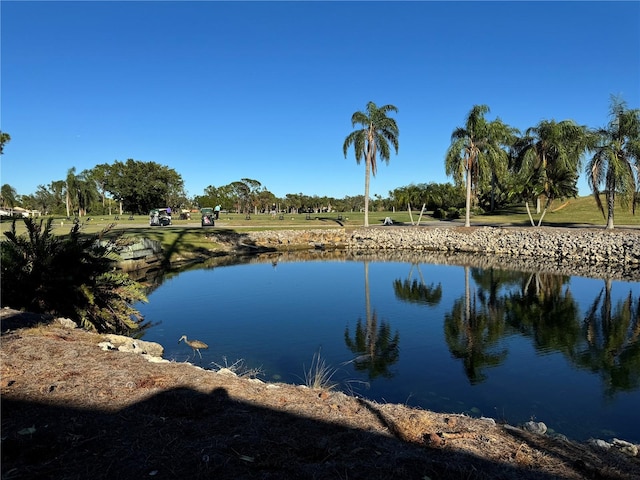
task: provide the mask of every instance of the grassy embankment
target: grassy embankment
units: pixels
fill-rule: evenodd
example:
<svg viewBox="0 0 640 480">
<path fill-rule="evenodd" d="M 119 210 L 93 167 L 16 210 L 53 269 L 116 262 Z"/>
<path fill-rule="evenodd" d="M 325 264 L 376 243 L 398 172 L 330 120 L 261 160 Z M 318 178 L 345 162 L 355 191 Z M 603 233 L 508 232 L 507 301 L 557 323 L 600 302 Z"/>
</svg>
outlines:
<svg viewBox="0 0 640 480">
<path fill-rule="evenodd" d="M 363 224 L 364 213 L 347 212 L 324 214 L 290 214 L 279 216 L 267 214 L 252 215 L 248 219 L 246 215 L 234 214 L 222 214 L 214 228 L 201 228 L 199 214 L 193 214 L 192 220 L 174 220 L 171 227 L 149 227 L 147 215 L 136 216 L 130 221 L 126 215 L 116 222 L 112 216 L 95 216 L 89 221 L 84 223 L 83 233 L 97 233 L 114 222 L 113 232 L 136 238 L 148 238 L 160 241 L 166 251 L 181 253 L 214 248 L 215 244 L 206 238 L 204 233 L 214 231 L 243 231 L 277 229 L 357 228 Z M 604 228 L 606 221 L 596 207 L 594 199 L 590 196 L 570 200 L 564 203 L 556 202 L 544 217 L 543 226 L 580 227 L 589 226 Z M 531 227 L 526 210 L 523 206 L 472 217 L 471 222 L 472 226 L 490 225 Z M 369 222 L 371 226 L 379 226 L 388 216 L 396 223 L 417 224 L 420 215 L 418 211 L 374 212 L 369 213 Z M 628 226 L 640 228 L 640 214 L 634 216 L 630 211 L 618 205 L 615 212 L 615 225 L 619 227 Z M 453 221 L 441 221 L 433 218 L 430 212 L 424 212 L 419 225 L 440 226 L 464 225 L 464 218 Z M 58 234 L 67 234 L 72 224 L 64 218 L 58 217 L 54 219 L 54 232 Z M 10 227 L 10 221 L 4 221 L 1 225 L 1 231 L 5 233 Z M 24 232 L 23 222 L 17 222 L 18 233 Z M 540 215 L 533 215 L 536 223 Z"/>
</svg>

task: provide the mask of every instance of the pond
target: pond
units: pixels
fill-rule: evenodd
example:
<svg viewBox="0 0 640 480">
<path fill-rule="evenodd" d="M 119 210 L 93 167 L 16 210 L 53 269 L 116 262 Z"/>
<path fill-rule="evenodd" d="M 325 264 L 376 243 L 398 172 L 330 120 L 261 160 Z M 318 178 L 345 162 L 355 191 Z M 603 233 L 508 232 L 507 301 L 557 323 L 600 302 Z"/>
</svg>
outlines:
<svg viewBox="0 0 640 480">
<path fill-rule="evenodd" d="M 295 255 L 258 256 L 225 266 L 204 266 L 168 277 L 149 294 L 149 303 L 136 306 L 154 325 L 145 332 L 143 339 L 164 345 L 165 358 L 215 369 L 230 365 L 249 370 L 259 369 L 262 380 L 302 384 L 319 358 L 330 371 L 332 381 L 345 392 L 383 402 L 400 403 L 435 411 L 490 417 L 516 425 L 532 419 L 544 422 L 551 430 L 578 440 L 615 437 L 640 443 L 640 282 L 528 272 L 493 267 L 456 264 L 455 256 L 446 262 L 435 261 L 427 254 L 407 259 L 389 257 L 360 259 L 337 253 L 306 261 Z M 209 344 L 200 357 L 188 345 L 177 341 L 183 335 Z"/>
</svg>

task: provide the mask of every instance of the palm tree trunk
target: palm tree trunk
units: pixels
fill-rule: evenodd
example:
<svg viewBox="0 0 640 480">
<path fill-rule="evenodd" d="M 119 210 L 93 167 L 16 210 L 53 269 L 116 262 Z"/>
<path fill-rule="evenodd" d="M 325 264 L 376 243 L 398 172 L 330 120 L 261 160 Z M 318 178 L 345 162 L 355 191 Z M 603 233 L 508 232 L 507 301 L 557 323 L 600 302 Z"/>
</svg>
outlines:
<svg viewBox="0 0 640 480">
<path fill-rule="evenodd" d="M 471 175 L 470 168 L 466 168 L 466 204 L 465 223 L 465 227 L 470 227 L 470 217 L 471 195 Z"/>
<path fill-rule="evenodd" d="M 611 187 L 607 193 L 607 206 L 608 210 L 607 221 L 606 229 L 614 229 L 614 211 L 615 197 L 615 193 Z"/>
<path fill-rule="evenodd" d="M 367 157 L 365 160 L 365 182 L 364 205 L 364 210 L 365 208 L 364 217 L 364 226 L 367 227 L 369 226 L 368 216 L 369 210 L 369 192 L 370 174 L 371 160 Z"/>
<path fill-rule="evenodd" d="M 535 223 L 530 210 L 528 201 L 526 201 L 525 204 L 528 215 L 532 226 L 535 227 Z"/>
</svg>

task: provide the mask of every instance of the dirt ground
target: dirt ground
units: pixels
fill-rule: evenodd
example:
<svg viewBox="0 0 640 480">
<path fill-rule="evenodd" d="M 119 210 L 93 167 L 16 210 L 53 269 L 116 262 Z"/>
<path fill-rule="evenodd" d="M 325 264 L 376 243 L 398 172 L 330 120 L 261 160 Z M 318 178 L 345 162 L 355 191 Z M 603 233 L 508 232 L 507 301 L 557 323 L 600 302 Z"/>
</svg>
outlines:
<svg viewBox="0 0 640 480">
<path fill-rule="evenodd" d="M 102 350 L 98 345 L 103 336 L 54 324 L 44 325 L 41 317 L 2 309 L 1 365 L 2 479 L 254 479 L 547 479 L 640 479 L 640 460 L 609 450 L 528 433 L 522 430 L 456 414 L 436 413 L 394 404 L 381 404 L 337 392 L 283 384 L 269 384 L 227 373 L 207 371 L 186 363 L 152 363 L 139 354 Z"/>
</svg>

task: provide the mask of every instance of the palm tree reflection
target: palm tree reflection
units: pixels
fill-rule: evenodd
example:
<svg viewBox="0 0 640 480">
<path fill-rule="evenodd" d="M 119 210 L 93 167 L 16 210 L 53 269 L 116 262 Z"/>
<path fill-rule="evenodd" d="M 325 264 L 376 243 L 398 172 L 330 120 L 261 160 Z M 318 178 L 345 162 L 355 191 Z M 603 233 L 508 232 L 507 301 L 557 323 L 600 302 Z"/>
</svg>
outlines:
<svg viewBox="0 0 640 480">
<path fill-rule="evenodd" d="M 472 385 L 483 382 L 487 377 L 482 370 L 487 367 L 494 367 L 503 363 L 507 355 L 507 350 L 503 349 L 499 351 L 492 350 L 504 334 L 504 322 L 501 316 L 492 315 L 491 310 L 485 305 L 478 306 L 476 295 L 471 297 L 469 279 L 469 267 L 465 265 L 465 292 L 464 297 L 454 301 L 451 312 L 445 315 L 444 333 L 450 352 L 455 358 L 462 359 L 466 375 Z"/>
<path fill-rule="evenodd" d="M 349 327 L 346 328 L 344 336 L 347 347 L 358 356 L 353 362 L 355 370 L 362 371 L 367 371 L 370 380 L 380 376 L 390 379 L 393 375 L 388 368 L 399 360 L 399 332 L 392 333 L 390 323 L 383 321 L 379 321 L 376 311 L 371 312 L 368 268 L 369 264 L 366 260 L 364 264 L 365 272 L 365 298 L 366 320 L 365 324 L 360 317 L 357 322 L 353 338 L 350 335 Z"/>
<path fill-rule="evenodd" d="M 406 280 L 396 279 L 393 283 L 394 292 L 397 298 L 407 302 L 434 306 L 440 303 L 442 296 L 442 283 L 427 285 L 420 269 L 419 264 L 412 263 L 408 278 Z M 414 268 L 416 269 L 420 277 L 420 281 L 411 279 Z"/>
<path fill-rule="evenodd" d="M 512 293 L 506 300 L 507 308 L 507 323 L 525 336 L 533 338 L 535 347 L 538 351 L 545 352 L 552 350 L 563 353 L 571 359 L 579 347 L 581 339 L 581 332 L 578 306 L 568 286 L 565 287 L 570 277 L 544 273 L 533 273 L 522 276 L 521 291 Z"/>
<path fill-rule="evenodd" d="M 586 349 L 574 356 L 578 365 L 587 368 L 593 372 L 599 372 L 605 383 L 605 393 L 610 396 L 618 391 L 630 391 L 640 387 L 640 296 L 634 300 L 632 293 L 612 305 L 611 280 L 605 280 L 605 287 L 594 300 L 584 320 L 584 330 L 586 338 Z"/>
</svg>

